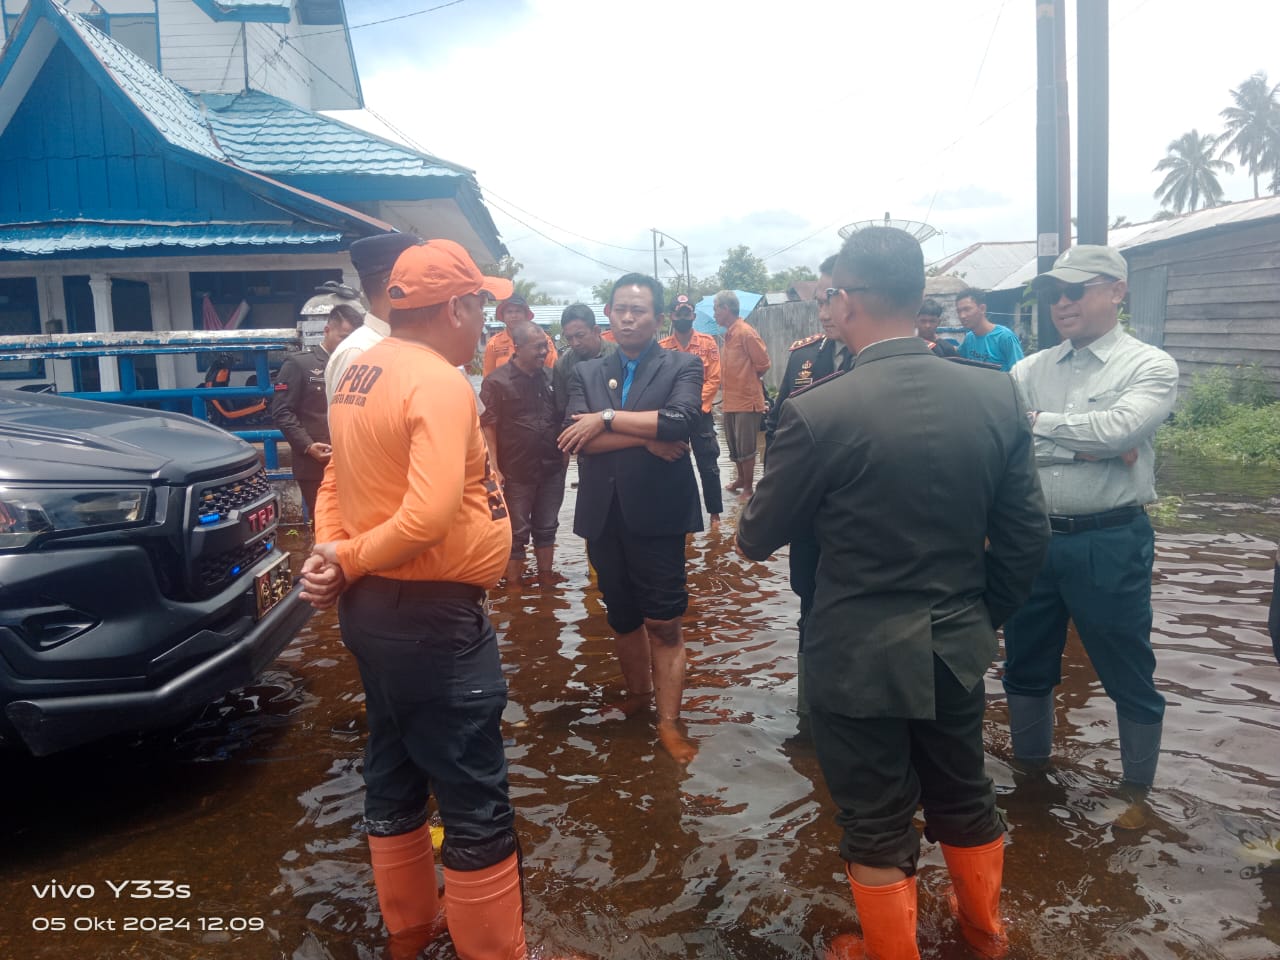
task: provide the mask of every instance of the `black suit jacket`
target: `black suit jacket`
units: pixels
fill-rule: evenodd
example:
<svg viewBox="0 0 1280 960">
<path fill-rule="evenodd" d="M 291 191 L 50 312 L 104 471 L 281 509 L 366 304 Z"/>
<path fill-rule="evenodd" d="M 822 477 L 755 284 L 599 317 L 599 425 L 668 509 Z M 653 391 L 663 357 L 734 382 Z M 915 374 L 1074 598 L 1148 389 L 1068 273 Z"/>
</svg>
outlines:
<svg viewBox="0 0 1280 960">
<path fill-rule="evenodd" d="M 788 540 L 793 530 L 814 528 L 820 549 L 814 609 L 806 627 L 805 653 L 810 703 L 847 716 L 934 719 L 934 656 L 969 690 L 981 681 L 997 650 L 995 629 L 1027 598 L 1051 536 L 1035 465 L 1032 433 L 1011 378 L 1006 374 L 938 360 L 923 340 L 913 337 L 883 341 L 863 349 L 849 374 L 787 400 L 765 473 L 739 522 L 738 539 L 747 556 L 761 560 Z"/>
<path fill-rule="evenodd" d="M 689 455 L 668 463 L 640 447 L 598 454 L 579 454 L 579 481 L 573 532 L 589 541 L 601 535 L 615 496 L 626 527 L 638 535 L 679 535 L 703 529 L 697 485 Z M 660 349 L 655 344 L 637 367 L 625 406 L 622 402 L 623 362 L 626 358 L 620 350 L 610 356 L 578 363 L 570 377 L 566 425 L 576 413 L 596 412 L 608 408 L 631 411 L 659 411 L 658 440 L 688 440 L 701 415 L 702 362 L 696 355 Z"/>
</svg>

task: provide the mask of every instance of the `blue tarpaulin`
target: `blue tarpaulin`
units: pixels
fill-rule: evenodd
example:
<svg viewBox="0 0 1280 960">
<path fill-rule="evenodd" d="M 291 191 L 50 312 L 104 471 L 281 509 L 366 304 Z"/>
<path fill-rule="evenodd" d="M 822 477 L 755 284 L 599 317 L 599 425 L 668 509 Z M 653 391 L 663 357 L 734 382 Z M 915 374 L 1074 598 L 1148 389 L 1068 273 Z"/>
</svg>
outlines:
<svg viewBox="0 0 1280 960">
<path fill-rule="evenodd" d="M 699 300 L 695 306 L 695 319 L 694 328 L 700 332 L 716 336 L 720 335 L 723 331 L 716 322 L 713 314 L 714 300 L 714 295 L 708 295 Z M 734 292 L 739 301 L 739 316 L 746 317 L 751 313 L 762 298 L 761 294 L 735 290 Z"/>
</svg>

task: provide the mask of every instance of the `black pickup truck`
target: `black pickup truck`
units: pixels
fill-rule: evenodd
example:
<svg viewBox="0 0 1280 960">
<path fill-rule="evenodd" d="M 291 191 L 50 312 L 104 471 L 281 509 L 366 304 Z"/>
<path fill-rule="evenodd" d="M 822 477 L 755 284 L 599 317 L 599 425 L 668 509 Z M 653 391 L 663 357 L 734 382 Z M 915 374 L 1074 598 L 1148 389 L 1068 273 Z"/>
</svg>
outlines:
<svg viewBox="0 0 1280 960">
<path fill-rule="evenodd" d="M 291 640 L 313 611 L 302 599 L 277 538 L 280 507 L 255 448 L 216 427 L 183 415 L 0 389 L 0 740 L 41 756 L 115 734 L 166 727 L 198 712 L 203 705 L 253 680 Z"/>
</svg>

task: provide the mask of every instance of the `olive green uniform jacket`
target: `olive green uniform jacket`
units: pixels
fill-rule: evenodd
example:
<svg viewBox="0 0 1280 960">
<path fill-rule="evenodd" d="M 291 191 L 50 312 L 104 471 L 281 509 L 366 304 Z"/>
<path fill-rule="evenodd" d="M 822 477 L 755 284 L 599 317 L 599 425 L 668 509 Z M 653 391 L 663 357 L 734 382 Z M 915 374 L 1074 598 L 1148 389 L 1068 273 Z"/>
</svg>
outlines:
<svg viewBox="0 0 1280 960">
<path fill-rule="evenodd" d="M 806 633 L 804 670 L 809 701 L 814 707 L 850 716 L 934 719 L 934 655 L 969 689 L 981 681 L 997 652 L 995 629 L 1027 598 L 1051 536 L 1034 460 L 1032 433 L 1010 376 L 934 357 L 924 340 L 903 337 L 872 344 L 860 353 L 851 371 L 793 395 L 784 406 L 766 470 L 739 523 L 739 543 L 746 556 L 762 560 L 802 530 L 815 530 L 820 550 L 815 603 Z"/>
</svg>

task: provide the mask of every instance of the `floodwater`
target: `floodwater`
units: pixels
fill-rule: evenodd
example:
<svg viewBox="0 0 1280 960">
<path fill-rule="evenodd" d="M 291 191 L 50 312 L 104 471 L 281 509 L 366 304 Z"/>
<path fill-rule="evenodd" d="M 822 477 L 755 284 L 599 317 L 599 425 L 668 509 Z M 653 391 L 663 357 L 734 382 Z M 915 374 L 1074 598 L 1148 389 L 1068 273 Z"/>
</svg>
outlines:
<svg viewBox="0 0 1280 960">
<path fill-rule="evenodd" d="M 561 589 L 495 595 L 493 609 L 511 689 L 506 721 L 512 792 L 525 853 L 528 937 L 534 957 L 665 958 L 815 958 L 835 935 L 856 929 L 829 802 L 811 746 L 795 734 L 795 599 L 787 587 L 785 557 L 754 565 L 730 548 L 738 507 L 730 505 L 722 531 L 691 538 L 687 718 L 701 753 L 683 770 L 657 748 L 647 720 L 602 722 L 594 711 L 620 686 L 609 633 L 580 543 L 569 533 L 572 493 L 562 514 Z M 362 701 L 359 679 L 330 614 L 318 615 L 257 684 L 210 707 L 198 721 L 173 735 L 91 748 L 39 761 L 5 756 L 0 870 L 0 958 L 51 958 L 363 960 L 387 955 L 359 821 Z M 1274 473 L 1183 462 L 1162 466 L 1162 492 L 1176 496 L 1158 522 L 1155 600 L 1159 683 L 1169 699 L 1164 749 L 1145 829 L 1123 831 L 1112 824 L 1125 805 L 1112 793 L 1119 771 L 1114 715 L 1077 642 L 1070 645 L 1059 703 L 1055 766 L 1045 776 L 1013 772 L 996 668 L 988 676 L 988 764 L 1010 824 L 1003 908 L 1012 928 L 1011 958 L 1272 958 L 1280 956 L 1280 719 L 1274 703 L 1280 679 L 1265 628 L 1274 545 L 1280 534 Z M 969 958 L 946 912 L 941 854 L 927 843 L 920 871 L 920 944 L 925 958 Z M 423 955 L 446 960 L 455 956 L 445 935 Z"/>
</svg>

